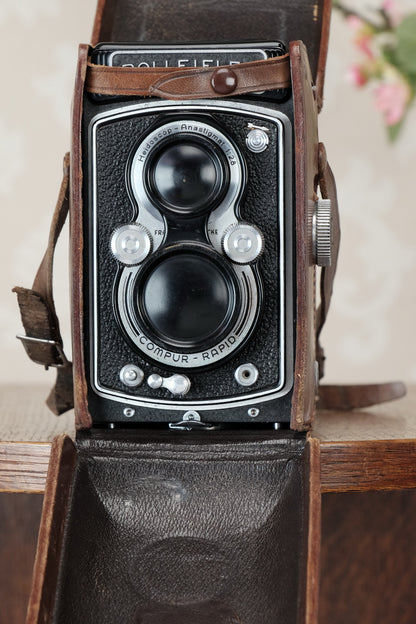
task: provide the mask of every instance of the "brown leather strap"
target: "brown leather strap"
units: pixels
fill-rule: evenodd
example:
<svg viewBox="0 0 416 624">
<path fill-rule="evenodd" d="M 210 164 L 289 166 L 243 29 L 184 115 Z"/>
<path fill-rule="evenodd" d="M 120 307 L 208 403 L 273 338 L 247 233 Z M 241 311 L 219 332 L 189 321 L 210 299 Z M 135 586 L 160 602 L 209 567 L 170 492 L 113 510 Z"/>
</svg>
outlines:
<svg viewBox="0 0 416 624">
<path fill-rule="evenodd" d="M 320 191 L 323 198 L 331 200 L 331 264 L 322 268 L 321 272 L 320 287 L 320 304 L 317 310 L 316 319 L 316 350 L 319 369 L 319 378 L 321 379 L 324 375 L 324 364 L 325 358 L 323 349 L 320 343 L 320 335 L 323 327 L 326 320 L 332 295 L 334 281 L 337 265 L 340 242 L 340 223 L 338 203 L 335 179 L 332 171 L 327 161 L 325 146 L 320 142 L 318 157 L 318 174 Z"/>
<path fill-rule="evenodd" d="M 221 97 L 275 89 L 286 88 L 290 86 L 290 73 L 289 54 L 269 59 L 213 68 L 138 68 L 96 65 L 89 62 L 87 70 L 86 83 L 86 90 L 90 93 L 108 95 L 141 96 L 154 96 L 176 100 Z"/>
<path fill-rule="evenodd" d="M 326 320 L 332 295 L 335 276 L 337 265 L 340 241 L 340 220 L 335 179 L 332 171 L 327 161 L 326 149 L 321 142 L 319 146 L 318 161 L 319 170 L 318 174 L 320 191 L 323 198 L 331 199 L 331 214 L 332 218 L 331 231 L 332 246 L 331 251 L 331 265 L 322 268 L 320 283 L 320 303 L 316 315 L 316 353 L 319 369 L 319 378 L 324 377 L 324 366 L 325 358 L 324 351 L 320 343 L 320 335 Z M 319 385 L 319 391 L 318 408 L 344 411 L 363 408 L 400 398 L 406 394 L 406 386 L 400 382 L 390 382 L 383 384 L 342 385 Z"/>
<path fill-rule="evenodd" d="M 12 290 L 17 294 L 23 326 L 27 335 L 19 336 L 30 358 L 37 363 L 44 365 L 46 369 L 52 366 L 57 368 L 57 377 L 55 385 L 47 400 L 48 407 L 57 415 L 65 412 L 73 407 L 72 365 L 64 355 L 63 344 L 53 297 L 53 263 L 55 247 L 69 210 L 69 154 L 65 154 L 63 176 L 58 198 L 51 225 L 47 248 L 33 283 L 32 289 L 16 287 Z"/>
<path fill-rule="evenodd" d="M 319 394 L 318 409 L 345 411 L 356 409 L 361 409 L 400 398 L 406 394 L 406 386 L 401 382 L 390 382 L 383 384 L 343 385 L 320 385 Z"/>
<path fill-rule="evenodd" d="M 175 42 L 213 43 L 255 41 L 273 42 L 277 39 L 288 47 L 291 41 L 302 40 L 307 47 L 312 76 L 316 85 L 318 109 L 322 101 L 331 11 L 331 0 L 279 0 L 264 0 L 257 2 L 250 0 L 224 0 L 216 2 L 209 0 L 200 0 L 193 2 L 186 0 L 153 0 L 144 2 L 140 0 L 99 0 L 96 14 L 91 42 L 93 46 L 103 42 L 143 43 L 160 42 L 170 43 Z"/>
</svg>

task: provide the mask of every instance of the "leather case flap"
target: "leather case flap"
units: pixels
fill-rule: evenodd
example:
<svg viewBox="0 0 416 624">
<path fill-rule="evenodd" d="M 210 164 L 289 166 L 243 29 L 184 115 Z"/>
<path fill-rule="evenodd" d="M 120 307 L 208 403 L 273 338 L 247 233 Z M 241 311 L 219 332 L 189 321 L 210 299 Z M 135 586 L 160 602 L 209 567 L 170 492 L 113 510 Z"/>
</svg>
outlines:
<svg viewBox="0 0 416 624">
<path fill-rule="evenodd" d="M 319 543 L 319 447 L 307 441 L 305 436 L 291 433 L 237 432 L 191 433 L 119 431 L 103 433 L 91 431 L 79 438 L 71 456 L 72 478 L 68 480 L 68 462 L 61 462 L 59 449 L 73 445 L 68 439 L 56 441 L 46 495 L 54 504 L 49 504 L 42 522 L 49 526 L 49 540 L 40 541 L 28 622 L 91 623 L 172 623 L 259 624 L 313 622 L 316 612 L 317 571 Z M 61 511 L 68 506 L 65 519 Z"/>
<path fill-rule="evenodd" d="M 151 2 L 140 2 L 136 0 L 99 0 L 92 38 L 93 45 L 103 42 L 199 42 L 272 41 L 280 40 L 288 46 L 291 41 L 302 40 L 307 47 L 313 76 L 317 87 L 319 99 L 322 95 L 328 43 L 331 6 L 330 0 L 267 0 L 261 3 L 250 0 L 229 0 L 225 2 L 213 2 L 209 0 L 200 0 L 191 4 L 186 0 L 177 0 L 173 3 L 169 0 L 155 0 Z"/>
</svg>

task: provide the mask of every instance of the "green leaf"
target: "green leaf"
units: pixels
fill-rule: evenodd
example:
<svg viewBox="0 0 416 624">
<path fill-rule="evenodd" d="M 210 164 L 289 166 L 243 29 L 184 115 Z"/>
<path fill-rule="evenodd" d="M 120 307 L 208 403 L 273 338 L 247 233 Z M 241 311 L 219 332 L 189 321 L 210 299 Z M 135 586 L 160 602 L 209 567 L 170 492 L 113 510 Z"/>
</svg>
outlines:
<svg viewBox="0 0 416 624">
<path fill-rule="evenodd" d="M 412 13 L 402 20 L 402 22 L 397 26 L 396 31 L 397 41 L 396 56 L 399 67 L 406 73 L 410 75 L 416 75 L 416 13 Z"/>
<path fill-rule="evenodd" d="M 394 143 L 397 139 L 401 131 L 403 124 L 403 119 L 396 124 L 391 126 L 386 126 L 389 142 Z"/>
</svg>

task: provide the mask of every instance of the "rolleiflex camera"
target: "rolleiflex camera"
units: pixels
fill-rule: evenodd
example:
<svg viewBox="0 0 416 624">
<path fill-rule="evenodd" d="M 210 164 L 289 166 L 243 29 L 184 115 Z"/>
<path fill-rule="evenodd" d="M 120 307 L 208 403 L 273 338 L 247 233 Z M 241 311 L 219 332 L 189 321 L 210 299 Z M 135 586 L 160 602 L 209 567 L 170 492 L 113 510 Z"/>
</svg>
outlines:
<svg viewBox="0 0 416 624">
<path fill-rule="evenodd" d="M 178 101 L 97 94 L 85 97 L 83 114 L 84 290 L 84 349 L 89 411 L 95 423 L 182 422 L 287 422 L 291 419 L 296 335 L 296 278 L 294 198 L 294 125 L 291 88 L 260 92 L 243 97 Z M 93 64 L 128 67 L 204 67 L 229 66 L 285 54 L 284 46 L 277 43 L 217 46 L 171 46 L 99 45 L 92 54 Z"/>
</svg>

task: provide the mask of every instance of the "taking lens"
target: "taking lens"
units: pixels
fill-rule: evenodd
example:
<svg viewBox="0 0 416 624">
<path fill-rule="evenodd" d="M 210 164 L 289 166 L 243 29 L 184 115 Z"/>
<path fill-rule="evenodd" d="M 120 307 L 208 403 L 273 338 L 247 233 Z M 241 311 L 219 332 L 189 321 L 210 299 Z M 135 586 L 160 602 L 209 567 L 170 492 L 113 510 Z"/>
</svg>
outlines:
<svg viewBox="0 0 416 624">
<path fill-rule="evenodd" d="M 150 334 L 170 348 L 189 350 L 195 348 L 207 348 L 218 343 L 229 332 L 238 310 L 238 286 L 235 282 L 231 271 L 225 263 L 219 262 L 211 255 L 192 250 L 183 250 L 162 257 L 151 265 L 135 288 L 135 308 Z"/>
<path fill-rule="evenodd" d="M 152 199 L 162 207 L 182 215 L 196 215 L 202 213 L 206 210 L 212 210 L 219 202 L 228 188 L 228 170 L 223 153 L 211 141 L 198 137 L 194 138 L 189 136 L 180 134 L 158 146 L 150 159 L 146 169 L 148 190 Z"/>
</svg>

